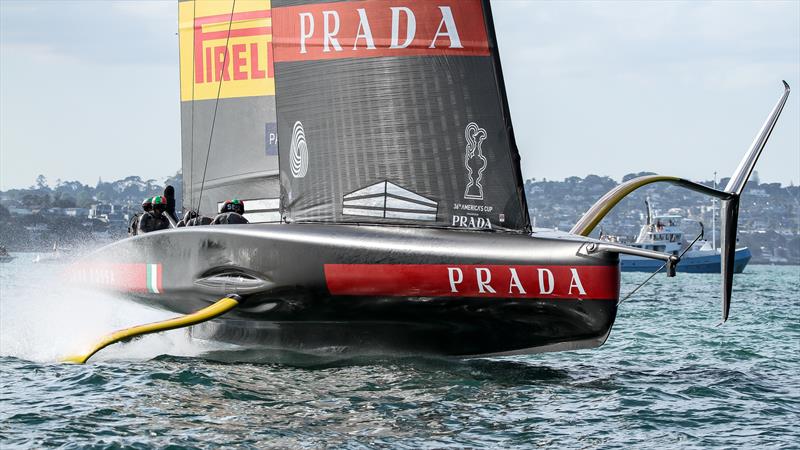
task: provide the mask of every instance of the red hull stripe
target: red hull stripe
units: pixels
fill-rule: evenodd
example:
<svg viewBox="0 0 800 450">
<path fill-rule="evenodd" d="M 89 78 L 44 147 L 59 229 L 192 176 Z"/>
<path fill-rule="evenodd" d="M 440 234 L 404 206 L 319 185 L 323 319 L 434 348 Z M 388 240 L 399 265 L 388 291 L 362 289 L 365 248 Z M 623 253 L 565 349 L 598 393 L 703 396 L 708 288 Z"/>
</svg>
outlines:
<svg viewBox="0 0 800 450">
<path fill-rule="evenodd" d="M 490 54 L 482 7 L 480 0 L 371 0 L 367 1 L 349 1 L 276 8 L 272 10 L 273 41 L 276 62 L 320 60 L 348 58 L 366 58 L 396 56 L 486 56 Z"/>
<path fill-rule="evenodd" d="M 448 297 L 534 298 L 569 299 L 617 299 L 619 295 L 620 272 L 618 266 L 543 266 L 521 265 L 464 265 L 424 264 L 325 264 L 324 269 L 327 286 L 331 294 L 349 296 Z"/>
<path fill-rule="evenodd" d="M 163 292 L 163 264 L 149 264 L 139 263 L 132 264 L 110 263 L 106 264 L 98 263 L 77 263 L 70 266 L 66 271 L 66 275 L 70 280 L 84 285 L 111 289 L 123 292 L 159 293 Z"/>
</svg>

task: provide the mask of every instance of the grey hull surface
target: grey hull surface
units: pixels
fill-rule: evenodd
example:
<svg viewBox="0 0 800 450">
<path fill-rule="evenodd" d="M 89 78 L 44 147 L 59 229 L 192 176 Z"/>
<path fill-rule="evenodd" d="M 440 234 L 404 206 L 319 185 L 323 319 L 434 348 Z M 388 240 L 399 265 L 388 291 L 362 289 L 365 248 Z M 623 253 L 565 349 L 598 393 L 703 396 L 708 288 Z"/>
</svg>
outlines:
<svg viewBox="0 0 800 450">
<path fill-rule="evenodd" d="M 334 349 L 350 354 L 393 353 L 465 356 L 566 350 L 599 346 L 606 340 L 616 315 L 620 274 L 617 254 L 603 252 L 589 255 L 583 250 L 588 240 L 570 235 L 541 237 L 520 234 L 383 226 L 292 224 L 268 224 L 191 227 L 150 233 L 113 243 L 71 265 L 70 274 L 75 281 L 119 293 L 144 304 L 182 314 L 193 312 L 232 292 L 244 296 L 245 303 L 222 317 L 193 328 L 193 336 L 249 346 L 314 353 Z"/>
</svg>

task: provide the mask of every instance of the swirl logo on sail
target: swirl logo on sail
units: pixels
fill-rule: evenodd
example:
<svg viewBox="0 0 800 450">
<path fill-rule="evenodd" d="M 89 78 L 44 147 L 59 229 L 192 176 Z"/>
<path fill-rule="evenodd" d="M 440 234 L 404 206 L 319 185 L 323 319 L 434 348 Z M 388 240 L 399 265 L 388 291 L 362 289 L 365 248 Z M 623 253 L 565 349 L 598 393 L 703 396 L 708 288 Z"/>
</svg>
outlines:
<svg viewBox="0 0 800 450">
<path fill-rule="evenodd" d="M 482 147 L 482 143 L 486 138 L 487 134 L 485 129 L 481 128 L 475 123 L 471 121 L 465 129 L 465 135 L 467 143 L 465 151 L 465 166 L 467 170 L 467 185 L 465 190 L 464 199 L 484 200 L 483 184 L 481 183 L 483 175 L 488 163 L 483 154 Z"/>
<path fill-rule="evenodd" d="M 291 171 L 294 178 L 302 178 L 306 176 L 308 168 L 308 151 L 302 122 L 298 121 L 294 125 L 290 149 L 291 157 Z"/>
</svg>

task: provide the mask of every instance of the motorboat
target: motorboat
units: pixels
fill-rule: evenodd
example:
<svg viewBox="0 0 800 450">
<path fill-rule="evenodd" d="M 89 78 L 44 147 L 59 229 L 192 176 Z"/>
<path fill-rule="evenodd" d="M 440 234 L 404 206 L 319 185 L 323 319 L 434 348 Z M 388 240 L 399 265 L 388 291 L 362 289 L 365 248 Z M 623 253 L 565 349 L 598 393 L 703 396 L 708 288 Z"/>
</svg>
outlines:
<svg viewBox="0 0 800 450">
<path fill-rule="evenodd" d="M 704 239 L 704 225 L 700 223 L 701 233 L 696 241 L 692 242 L 687 240 L 682 227 L 684 219 L 681 215 L 671 214 L 662 214 L 654 215 L 648 200 L 647 205 L 647 221 L 642 227 L 635 241 L 629 245 L 634 247 L 681 256 L 681 261 L 677 268 L 677 272 L 698 273 L 721 273 L 721 249 L 715 248 L 715 237 L 709 241 Z M 659 261 L 632 255 L 623 255 L 619 258 L 622 272 L 655 272 L 665 265 Z M 751 251 L 746 247 L 736 247 L 733 260 L 733 273 L 742 273 L 752 256 Z"/>
</svg>

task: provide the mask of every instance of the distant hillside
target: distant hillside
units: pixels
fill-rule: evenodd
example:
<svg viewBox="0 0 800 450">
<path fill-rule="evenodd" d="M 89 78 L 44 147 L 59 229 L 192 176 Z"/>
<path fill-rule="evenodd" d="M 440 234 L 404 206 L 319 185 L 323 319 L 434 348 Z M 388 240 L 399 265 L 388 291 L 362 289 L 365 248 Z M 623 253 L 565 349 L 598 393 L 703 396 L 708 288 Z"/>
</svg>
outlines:
<svg viewBox="0 0 800 450">
<path fill-rule="evenodd" d="M 0 191 L 0 204 L 6 207 L 12 206 L 33 209 L 39 209 L 55 207 L 68 208 L 89 208 L 92 204 L 102 203 L 126 205 L 138 205 L 145 198 L 163 193 L 164 186 L 168 184 L 173 185 L 176 190 L 176 197 L 180 200 L 182 185 L 182 177 L 180 172 L 160 182 L 153 179 L 144 180 L 138 176 L 130 176 L 120 180 L 105 183 L 101 178 L 94 187 L 75 181 L 65 181 L 57 180 L 51 187 L 45 177 L 41 175 L 37 178 L 35 184 L 26 189 L 14 189 L 6 191 Z"/>
<path fill-rule="evenodd" d="M 748 184 L 743 194 L 739 222 L 739 233 L 740 245 L 749 246 L 754 254 L 753 262 L 800 263 L 800 186 L 783 186 L 779 183 L 759 183 L 755 176 Z M 710 198 L 676 186 L 657 184 L 640 189 L 621 202 L 601 223 L 595 233 L 602 232 L 634 239 L 645 220 L 645 199 L 649 197 L 651 205 L 658 212 L 673 212 L 690 219 L 684 228 L 687 235 L 700 232 L 699 224 L 692 225 L 692 221 L 702 222 L 706 228 L 706 238 L 711 239 L 712 205 Z M 584 178 L 571 177 L 562 181 L 526 180 L 525 186 L 531 218 L 536 227 L 569 230 L 587 209 L 604 194 L 619 184 L 611 178 L 591 175 Z M 623 181 L 651 173 L 642 173 L 625 175 Z M 726 186 L 728 178 L 719 181 L 718 185 Z M 708 186 L 713 186 L 713 180 L 700 182 Z M 717 220 L 719 220 L 719 206 L 717 205 Z"/>
<path fill-rule="evenodd" d="M 0 244 L 15 248 L 45 248 L 57 239 L 83 240 L 100 232 L 111 237 L 124 235 L 128 218 L 139 211 L 142 199 L 161 194 L 166 184 L 174 185 L 180 210 L 182 176 L 178 173 L 161 182 L 134 176 L 110 182 L 99 181 L 94 187 L 74 181 L 57 181 L 51 186 L 43 176 L 38 177 L 35 184 L 29 188 L 0 192 Z M 800 186 L 783 186 L 779 183 L 759 183 L 757 176 L 747 186 L 743 195 L 740 217 L 740 244 L 752 247 L 755 262 L 800 263 Z M 620 183 L 610 178 L 594 175 L 583 177 L 570 177 L 563 180 L 526 180 L 525 187 L 531 218 L 535 227 L 568 230 L 589 207 L 605 193 Z M 708 239 L 711 235 L 711 199 L 679 187 L 664 185 L 656 185 L 641 189 L 620 203 L 595 231 L 632 238 L 637 234 L 645 219 L 644 200 L 649 197 L 654 208 L 662 212 L 672 211 L 689 219 L 685 228 L 687 236 L 700 230 L 691 220 L 705 223 Z M 624 176 L 623 181 L 649 173 L 632 174 Z M 712 187 L 713 182 L 709 180 L 701 183 Z M 719 184 L 724 186 L 728 179 L 722 179 Z"/>
<path fill-rule="evenodd" d="M 14 189 L 0 192 L 0 244 L 13 251 L 45 251 L 57 244 L 62 247 L 82 246 L 88 243 L 99 243 L 126 236 L 128 220 L 134 214 L 141 212 L 142 199 L 162 194 L 166 184 L 174 185 L 180 209 L 182 178 L 179 173 L 160 182 L 152 179 L 145 180 L 137 176 L 130 176 L 123 179 L 110 182 L 99 181 L 94 187 L 75 181 L 56 181 L 51 187 L 44 176 L 37 177 L 35 184 L 27 189 Z"/>
</svg>

